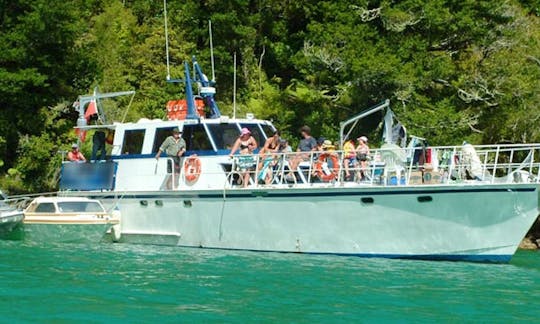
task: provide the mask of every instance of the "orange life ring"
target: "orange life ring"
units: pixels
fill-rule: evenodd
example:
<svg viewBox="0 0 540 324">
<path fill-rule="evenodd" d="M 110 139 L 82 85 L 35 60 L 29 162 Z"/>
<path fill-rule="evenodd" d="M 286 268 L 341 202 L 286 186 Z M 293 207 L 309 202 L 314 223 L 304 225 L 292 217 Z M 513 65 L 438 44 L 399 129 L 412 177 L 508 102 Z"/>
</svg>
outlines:
<svg viewBox="0 0 540 324">
<path fill-rule="evenodd" d="M 184 171 L 186 182 L 193 183 L 197 181 L 200 175 L 201 171 L 201 163 L 200 159 L 196 156 L 190 156 L 185 160 L 184 165 Z"/>
<path fill-rule="evenodd" d="M 322 153 L 314 164 L 314 171 L 317 176 L 323 181 L 328 182 L 335 180 L 337 176 L 339 169 L 339 162 L 337 156 L 334 154 L 326 153 Z M 326 174 L 323 169 L 323 165 L 329 158 L 332 162 L 333 168 L 329 168 L 330 172 L 329 174 Z"/>
</svg>

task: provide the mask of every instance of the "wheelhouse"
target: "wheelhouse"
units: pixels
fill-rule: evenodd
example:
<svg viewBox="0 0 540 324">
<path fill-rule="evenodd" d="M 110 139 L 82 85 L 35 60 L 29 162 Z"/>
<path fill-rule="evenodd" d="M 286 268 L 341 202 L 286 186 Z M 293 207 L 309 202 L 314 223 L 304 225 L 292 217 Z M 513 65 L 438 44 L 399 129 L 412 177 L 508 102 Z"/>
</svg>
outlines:
<svg viewBox="0 0 540 324">
<path fill-rule="evenodd" d="M 172 132 L 173 128 L 177 127 L 182 130 L 182 137 L 186 142 L 188 154 L 207 155 L 221 155 L 228 154 L 240 132 L 241 128 L 248 128 L 261 147 L 269 136 L 276 130 L 269 121 L 253 119 L 239 119 L 231 120 L 223 118 L 220 119 L 168 121 L 142 119 L 136 123 L 118 124 L 115 128 L 115 136 L 113 144 L 112 158 L 135 157 L 141 158 L 155 156 L 161 144 Z"/>
</svg>

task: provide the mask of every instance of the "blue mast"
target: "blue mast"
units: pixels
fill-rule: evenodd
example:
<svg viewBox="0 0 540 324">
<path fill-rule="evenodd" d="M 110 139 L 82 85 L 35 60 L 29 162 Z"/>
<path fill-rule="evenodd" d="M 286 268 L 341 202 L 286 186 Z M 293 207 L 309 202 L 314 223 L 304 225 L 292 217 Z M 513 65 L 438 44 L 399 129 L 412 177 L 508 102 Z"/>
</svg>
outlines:
<svg viewBox="0 0 540 324">
<path fill-rule="evenodd" d="M 215 86 L 214 88 L 215 83 L 209 81 L 207 76 L 203 73 L 197 61 L 195 55 L 192 58 L 194 69 L 196 74 L 194 82 L 195 81 L 199 84 L 200 94 L 204 101 L 206 106 L 210 108 L 211 113 L 210 118 L 220 118 L 221 114 L 218 106 L 214 98 L 216 91 Z"/>
<path fill-rule="evenodd" d="M 193 92 L 191 82 L 190 72 L 189 67 L 187 61 L 185 61 L 184 64 L 185 84 L 186 94 L 187 110 L 187 114 L 186 119 L 199 119 L 199 117 L 196 111 L 194 100 Z"/>
</svg>

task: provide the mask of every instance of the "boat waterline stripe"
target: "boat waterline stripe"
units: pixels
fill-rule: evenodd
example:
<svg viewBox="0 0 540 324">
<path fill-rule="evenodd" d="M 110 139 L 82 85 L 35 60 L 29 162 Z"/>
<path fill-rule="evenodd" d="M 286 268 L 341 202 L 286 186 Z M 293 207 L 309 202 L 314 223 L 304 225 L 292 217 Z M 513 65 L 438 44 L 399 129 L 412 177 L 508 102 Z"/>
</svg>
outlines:
<svg viewBox="0 0 540 324">
<path fill-rule="evenodd" d="M 169 198 L 183 198 L 187 199 L 194 198 L 217 198 L 221 199 L 225 198 L 252 198 L 256 197 L 275 198 L 297 198 L 306 197 L 365 196 L 398 195 L 414 195 L 437 194 L 466 193 L 510 192 L 536 192 L 536 187 L 531 188 L 481 188 L 429 190 L 401 190 L 379 191 L 347 191 L 303 192 L 276 192 L 260 190 L 256 190 L 248 193 L 226 192 L 221 191 L 218 193 L 205 193 L 191 194 L 184 192 L 171 192 L 157 191 L 153 194 L 143 193 L 145 194 L 138 194 L 120 193 L 123 199 L 129 198 L 144 199 Z M 90 196 L 94 198 L 103 199 L 117 199 L 119 195 L 101 195 L 92 192 Z"/>
<path fill-rule="evenodd" d="M 413 254 L 409 255 L 405 254 L 353 253 L 312 252 L 297 252 L 281 251 L 261 250 L 243 249 L 225 248 L 199 247 L 203 249 L 220 250 L 237 251 L 272 253 L 303 254 L 311 255 L 328 256 L 356 257 L 367 258 L 405 259 L 415 260 L 438 261 L 462 261 L 479 262 L 502 263 L 508 263 L 511 259 L 513 255 L 500 254 L 502 255 L 492 254 L 425 254 L 427 255 L 419 254 L 420 255 Z M 196 248 L 198 247 L 185 246 L 179 245 L 179 247 L 188 248 Z"/>
<path fill-rule="evenodd" d="M 204 246 L 200 247 L 177 245 L 177 246 L 182 248 L 203 249 L 215 250 L 234 251 L 240 251 L 260 253 L 275 253 L 298 254 L 310 255 L 327 256 L 358 257 L 365 258 L 407 259 L 412 260 L 439 261 L 463 261 L 476 262 L 499 263 L 509 263 L 513 255 L 509 254 L 396 254 L 374 253 L 344 253 L 322 252 L 315 252 L 279 251 L 267 250 L 245 249 L 231 248 L 209 247 Z M 122 233 L 122 235 L 131 236 L 127 233 Z M 133 235 L 141 235 L 139 234 L 130 234 Z"/>
</svg>

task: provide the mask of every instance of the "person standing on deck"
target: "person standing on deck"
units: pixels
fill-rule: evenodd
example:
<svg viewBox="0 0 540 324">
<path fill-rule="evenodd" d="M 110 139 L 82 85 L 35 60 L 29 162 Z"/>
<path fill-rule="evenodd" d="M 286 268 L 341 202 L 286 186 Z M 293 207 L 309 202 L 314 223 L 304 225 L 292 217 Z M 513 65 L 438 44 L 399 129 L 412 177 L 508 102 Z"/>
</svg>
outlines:
<svg viewBox="0 0 540 324">
<path fill-rule="evenodd" d="M 158 161 L 163 152 L 165 152 L 167 156 L 173 160 L 172 166 L 170 160 L 168 162 L 167 167 L 169 175 L 173 172 L 176 180 L 175 187 L 178 180 L 178 176 L 180 172 L 180 161 L 186 150 L 186 144 L 185 140 L 181 136 L 182 133 L 177 126 L 172 131 L 173 135 L 166 138 L 160 147 L 155 157 Z M 167 188 L 170 189 L 172 188 L 171 184 L 172 180 L 170 176 L 167 183 Z"/>
<path fill-rule="evenodd" d="M 343 164 L 345 172 L 345 179 L 346 181 L 350 181 L 352 180 L 352 176 L 350 171 L 350 167 L 356 168 L 358 163 L 357 164 L 356 153 L 356 148 L 353 140 L 351 139 L 346 141 L 343 146 Z"/>
<path fill-rule="evenodd" d="M 365 175 L 367 171 L 368 161 L 370 150 L 368 144 L 368 140 L 366 136 L 362 136 L 357 139 L 359 143 L 359 144 L 356 151 L 357 153 L 357 159 L 360 163 L 361 171 L 360 169 L 361 175 L 361 180 L 365 180 Z"/>
<path fill-rule="evenodd" d="M 92 138 L 93 142 L 92 152 L 91 157 L 91 161 L 102 161 L 106 159 L 106 137 L 107 137 L 104 131 L 99 130 L 94 133 L 94 134 Z M 98 152 L 100 152 L 99 157 L 98 159 Z"/>
</svg>

